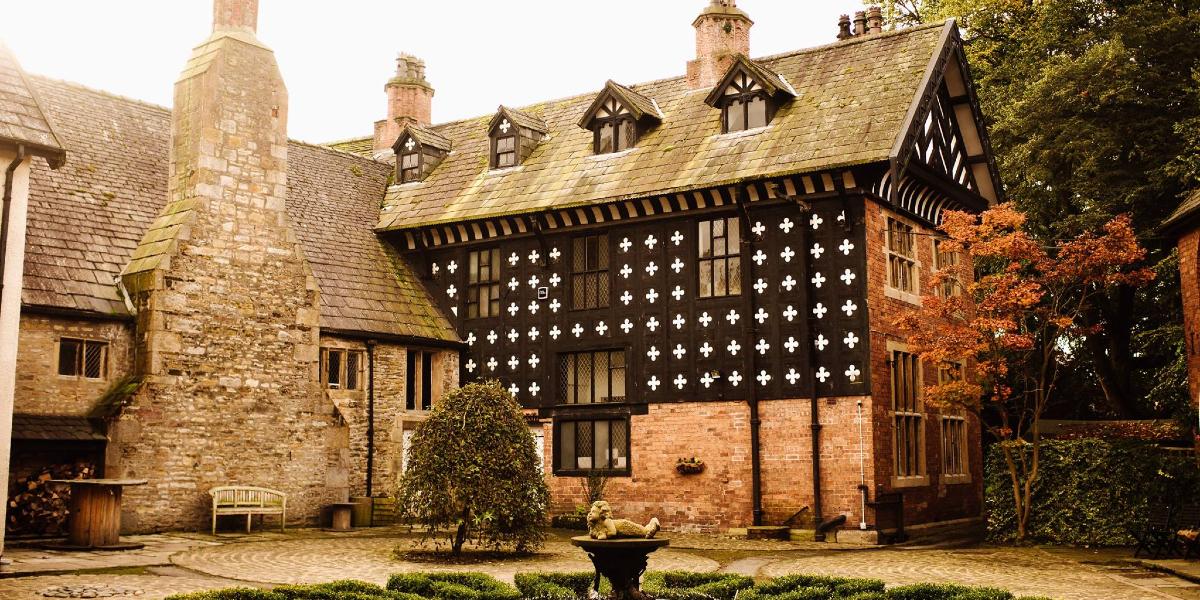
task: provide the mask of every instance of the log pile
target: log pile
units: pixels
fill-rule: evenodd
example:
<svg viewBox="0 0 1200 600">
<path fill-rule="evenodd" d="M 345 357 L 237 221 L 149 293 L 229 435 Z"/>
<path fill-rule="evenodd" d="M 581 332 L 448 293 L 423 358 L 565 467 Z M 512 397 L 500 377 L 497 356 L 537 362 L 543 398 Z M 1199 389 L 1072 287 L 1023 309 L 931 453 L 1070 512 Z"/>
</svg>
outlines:
<svg viewBox="0 0 1200 600">
<path fill-rule="evenodd" d="M 93 478 L 96 473 L 96 466 L 91 462 L 77 461 L 78 462 L 50 465 L 30 475 L 13 482 L 10 489 L 7 511 L 7 531 L 14 535 L 54 536 L 63 533 L 66 525 L 70 493 L 68 486 L 47 483 L 55 479 L 74 479 Z"/>
</svg>

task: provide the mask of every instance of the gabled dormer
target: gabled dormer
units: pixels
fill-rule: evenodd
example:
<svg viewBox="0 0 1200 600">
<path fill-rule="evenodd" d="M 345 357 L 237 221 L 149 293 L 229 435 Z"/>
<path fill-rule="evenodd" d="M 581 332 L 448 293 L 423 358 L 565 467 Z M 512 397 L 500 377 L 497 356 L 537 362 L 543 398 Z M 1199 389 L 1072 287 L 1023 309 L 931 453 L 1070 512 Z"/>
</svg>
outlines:
<svg viewBox="0 0 1200 600">
<path fill-rule="evenodd" d="M 428 129 L 411 124 L 404 127 L 393 148 L 396 158 L 396 181 L 400 183 L 423 181 L 444 158 L 450 151 L 452 146 L 450 140 Z"/>
<path fill-rule="evenodd" d="M 489 166 L 493 169 L 502 169 L 520 165 L 545 138 L 548 131 L 547 125 L 540 119 L 532 115 L 501 105 L 489 125 L 488 130 L 490 139 Z"/>
<path fill-rule="evenodd" d="M 639 136 L 661 123 L 663 116 L 657 104 L 652 100 L 626 87 L 609 80 L 580 120 L 579 127 L 593 131 L 594 154 L 604 154 L 623 151 L 636 146 Z"/>
<path fill-rule="evenodd" d="M 755 129 L 767 126 L 781 106 L 796 96 L 796 92 L 783 77 L 742 55 L 737 55 L 725 75 L 705 99 L 706 103 L 722 111 L 722 133 Z"/>
</svg>

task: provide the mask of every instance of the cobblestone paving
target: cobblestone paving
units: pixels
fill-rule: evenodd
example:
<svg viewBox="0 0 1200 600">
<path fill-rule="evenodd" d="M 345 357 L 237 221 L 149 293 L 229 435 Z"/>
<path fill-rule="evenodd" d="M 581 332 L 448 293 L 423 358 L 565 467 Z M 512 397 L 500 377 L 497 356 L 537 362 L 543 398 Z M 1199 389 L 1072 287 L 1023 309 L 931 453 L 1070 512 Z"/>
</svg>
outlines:
<svg viewBox="0 0 1200 600">
<path fill-rule="evenodd" d="M 383 584 L 391 573 L 422 571 L 456 571 L 467 570 L 487 573 L 499 579 L 511 582 L 516 572 L 533 571 L 574 571 L 592 569 L 590 562 L 582 552 L 565 541 L 551 541 L 535 556 L 526 559 L 454 565 L 399 561 L 392 557 L 392 551 L 401 541 L 394 538 L 348 538 L 233 544 L 184 552 L 172 557 L 172 562 L 180 567 L 206 574 L 249 581 L 272 583 L 312 583 L 346 579 L 354 579 Z M 681 569 L 701 572 L 714 571 L 720 566 L 717 561 L 670 549 L 652 554 L 649 567 L 655 570 Z"/>
<path fill-rule="evenodd" d="M 117 586 L 145 592 L 135 597 L 139 600 L 160 600 L 172 594 L 198 591 L 228 586 L 228 582 L 216 579 L 198 576 L 118 575 L 106 574 L 87 575 L 62 575 L 23 577 L 7 579 L 0 579 L 0 598 L 7 600 L 48 600 L 42 595 L 43 591 L 57 586 L 98 585 Z"/>
<path fill-rule="evenodd" d="M 143 549 L 117 552 L 80 552 L 43 549 L 10 545 L 5 549 L 4 557 L 13 562 L 3 567 L 4 574 L 43 573 L 57 571 L 68 571 L 101 568 L 139 567 L 170 564 L 169 556 L 178 552 L 198 547 L 216 545 L 221 543 L 213 540 L 202 540 L 169 534 L 123 536 L 123 541 L 146 544 Z"/>
<path fill-rule="evenodd" d="M 779 560 L 760 569 L 760 575 L 775 576 L 797 573 L 813 573 L 853 577 L 880 578 L 892 586 L 924 582 L 944 582 L 1005 588 L 1018 595 L 1039 595 L 1064 600 L 1157 600 L 1167 598 L 1200 598 L 1197 586 L 1176 578 L 1113 565 L 1097 564 L 1066 553 L 1049 552 L 1034 548 L 974 548 L 946 550 L 924 549 L 892 549 L 860 553 L 826 553 Z"/>
</svg>

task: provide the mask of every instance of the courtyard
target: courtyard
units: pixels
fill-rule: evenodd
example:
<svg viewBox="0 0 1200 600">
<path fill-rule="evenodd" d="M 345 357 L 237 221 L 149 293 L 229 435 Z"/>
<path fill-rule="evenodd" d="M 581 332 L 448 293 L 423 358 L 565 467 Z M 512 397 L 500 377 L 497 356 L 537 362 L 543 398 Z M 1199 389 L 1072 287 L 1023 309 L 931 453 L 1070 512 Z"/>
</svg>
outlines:
<svg viewBox="0 0 1200 600">
<path fill-rule="evenodd" d="M 417 535 L 397 529 L 374 529 L 340 533 L 304 529 L 284 534 L 266 532 L 249 535 L 218 535 L 179 533 L 133 536 L 128 539 L 146 544 L 143 550 L 127 552 L 69 553 L 17 546 L 5 553 L 14 562 L 0 573 L 0 599 L 33 600 L 51 597 L 134 597 L 155 600 L 177 593 L 237 586 L 263 586 L 353 579 L 382 584 L 391 573 L 422 571 L 479 571 L 510 583 L 517 572 L 591 570 L 587 556 L 566 541 L 571 532 L 555 530 L 542 550 L 531 557 L 503 560 L 491 558 L 455 563 L 399 560 L 395 549 L 414 547 Z M 942 582 L 1007 588 L 1015 594 L 1044 596 L 1062 600 L 1140 599 L 1200 599 L 1200 584 L 1159 569 L 1157 564 L 1134 561 L 1128 549 L 1097 550 L 976 545 L 955 547 L 917 546 L 884 547 L 746 540 L 713 535 L 670 533 L 671 547 L 651 556 L 651 570 L 683 569 L 700 572 L 727 572 L 763 577 L 800 573 L 879 578 L 891 586 L 923 582 Z"/>
</svg>

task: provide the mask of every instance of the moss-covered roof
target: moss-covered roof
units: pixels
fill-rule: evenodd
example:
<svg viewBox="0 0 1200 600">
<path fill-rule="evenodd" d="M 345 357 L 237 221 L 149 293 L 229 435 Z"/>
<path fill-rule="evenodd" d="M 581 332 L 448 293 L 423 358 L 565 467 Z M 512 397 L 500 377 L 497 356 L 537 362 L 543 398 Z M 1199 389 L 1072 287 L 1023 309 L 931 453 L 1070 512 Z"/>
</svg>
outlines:
<svg viewBox="0 0 1200 600">
<path fill-rule="evenodd" d="M 24 145 L 34 155 L 43 156 L 55 169 L 65 161 L 66 153 L 25 74 L 12 52 L 0 41 L 0 144 L 10 143 Z"/>
<path fill-rule="evenodd" d="M 592 133 L 579 127 L 579 120 L 596 98 L 595 92 L 525 107 L 519 110 L 545 123 L 547 137 L 516 169 L 488 170 L 489 129 L 493 115 L 432 126 L 432 130 L 451 140 L 455 149 L 423 182 L 389 186 L 377 230 L 386 231 L 606 202 L 736 183 L 746 179 L 814 171 L 887 160 L 905 125 L 906 114 L 921 90 L 924 77 L 952 22 L 854 38 L 826 46 L 756 60 L 757 65 L 777 75 L 796 92 L 795 98 L 783 104 L 769 127 L 756 131 L 720 134 L 720 112 L 703 102 L 711 89 L 690 90 L 683 76 L 628 87 L 632 91 L 656 102 L 664 117 L 661 124 L 640 136 L 636 148 L 628 152 L 596 156 L 592 152 Z M 363 141 L 337 144 L 347 151 Z"/>
</svg>

